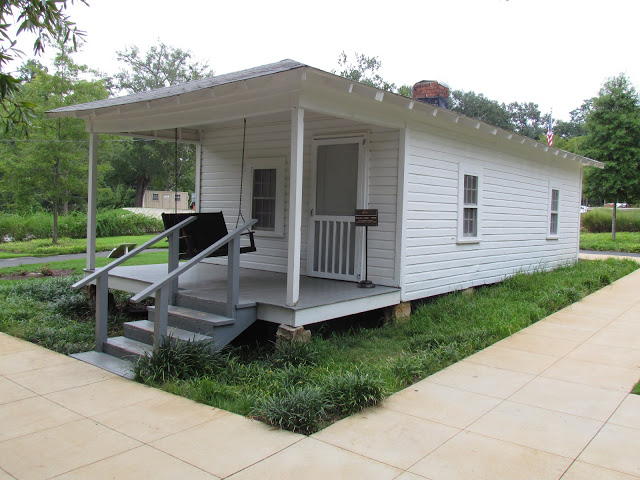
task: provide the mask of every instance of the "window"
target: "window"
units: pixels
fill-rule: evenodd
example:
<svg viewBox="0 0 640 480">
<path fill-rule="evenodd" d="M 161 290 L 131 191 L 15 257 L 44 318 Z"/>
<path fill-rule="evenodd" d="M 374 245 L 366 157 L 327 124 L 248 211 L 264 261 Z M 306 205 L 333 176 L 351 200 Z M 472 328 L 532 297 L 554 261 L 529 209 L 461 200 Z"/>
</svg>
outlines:
<svg viewBox="0 0 640 480">
<path fill-rule="evenodd" d="M 464 196 L 463 207 L 463 237 L 477 237 L 478 227 L 478 177 L 473 175 L 464 175 L 463 196 Z"/>
<path fill-rule="evenodd" d="M 277 170 L 273 168 L 266 169 L 260 168 L 253 169 L 252 200 L 252 210 L 251 217 L 258 220 L 254 227 L 257 230 L 275 231 Z"/>
<path fill-rule="evenodd" d="M 175 194 L 175 201 L 181 201 L 181 194 Z"/>
<path fill-rule="evenodd" d="M 152 201 L 159 201 L 159 194 L 157 193 L 153 193 L 152 196 Z"/>
<path fill-rule="evenodd" d="M 551 189 L 550 202 L 550 212 L 549 235 L 551 237 L 557 237 L 558 233 L 559 207 L 559 193 L 560 193 L 558 189 Z"/>
<path fill-rule="evenodd" d="M 243 209 L 245 217 L 259 220 L 252 228 L 260 235 L 267 236 L 282 236 L 284 232 L 284 214 L 285 206 L 284 202 L 285 190 L 285 158 L 265 158 L 263 159 L 246 159 L 245 181 L 248 185 L 248 198 L 243 199 Z"/>
</svg>

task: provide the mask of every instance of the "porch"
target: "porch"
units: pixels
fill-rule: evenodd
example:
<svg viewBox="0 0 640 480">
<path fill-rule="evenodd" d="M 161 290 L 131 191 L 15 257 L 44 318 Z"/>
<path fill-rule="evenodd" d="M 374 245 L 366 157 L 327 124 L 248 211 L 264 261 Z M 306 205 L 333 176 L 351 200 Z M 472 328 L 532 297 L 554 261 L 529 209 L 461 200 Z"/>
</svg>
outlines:
<svg viewBox="0 0 640 480">
<path fill-rule="evenodd" d="M 239 305 L 256 305 L 258 319 L 291 326 L 301 326 L 385 307 L 400 304 L 400 289 L 383 286 L 368 289 L 358 288 L 356 283 L 343 281 L 300 276 L 299 302 L 294 306 L 287 305 L 287 274 L 247 268 L 239 268 L 240 285 L 239 296 Z M 227 302 L 227 266 L 203 262 L 183 274 L 180 278 L 178 293 L 183 296 L 198 300 L 222 303 Z M 109 287 L 133 293 L 138 293 L 168 273 L 166 263 L 140 266 L 122 266 L 114 268 L 109 274 Z"/>
</svg>

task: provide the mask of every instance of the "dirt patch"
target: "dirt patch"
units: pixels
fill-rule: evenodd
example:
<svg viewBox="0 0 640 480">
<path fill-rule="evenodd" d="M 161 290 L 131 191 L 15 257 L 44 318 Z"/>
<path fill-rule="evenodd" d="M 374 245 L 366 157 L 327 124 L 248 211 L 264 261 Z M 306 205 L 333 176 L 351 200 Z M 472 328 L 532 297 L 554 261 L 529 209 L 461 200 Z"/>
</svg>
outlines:
<svg viewBox="0 0 640 480">
<path fill-rule="evenodd" d="M 8 274 L 0 274 L 0 280 L 10 280 L 23 279 L 36 278 L 55 277 L 68 276 L 73 274 L 75 272 L 71 269 L 61 269 L 59 270 L 51 270 L 32 272 L 19 272 Z"/>
</svg>

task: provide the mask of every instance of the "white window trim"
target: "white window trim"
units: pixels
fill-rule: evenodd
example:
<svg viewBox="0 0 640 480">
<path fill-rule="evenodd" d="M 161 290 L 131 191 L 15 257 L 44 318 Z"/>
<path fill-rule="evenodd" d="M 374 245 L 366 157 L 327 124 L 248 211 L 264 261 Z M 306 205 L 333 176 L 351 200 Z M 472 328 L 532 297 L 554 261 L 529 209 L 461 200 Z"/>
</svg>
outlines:
<svg viewBox="0 0 640 480">
<path fill-rule="evenodd" d="M 275 229 L 272 231 L 254 229 L 254 235 L 258 237 L 284 237 L 285 190 L 286 157 L 269 157 L 267 158 L 257 158 L 245 159 L 244 183 L 246 191 L 243 195 L 243 214 L 247 222 L 251 217 L 252 212 L 253 186 L 253 173 L 254 169 L 276 169 L 276 194 L 275 217 Z"/>
<path fill-rule="evenodd" d="M 457 244 L 474 244 L 482 242 L 482 213 L 483 181 L 481 169 L 466 167 L 460 167 L 459 170 L 458 195 L 458 206 L 457 213 L 458 217 L 457 234 Z M 473 237 L 463 236 L 464 226 L 463 227 L 464 214 L 464 179 L 465 175 L 469 175 L 476 176 L 478 180 L 477 217 L 477 236 Z"/>
<path fill-rule="evenodd" d="M 561 206 L 562 198 L 562 191 L 559 185 L 550 182 L 548 192 L 548 205 L 546 227 L 547 240 L 558 240 L 560 231 Z M 553 234 L 551 232 L 551 225 L 552 203 L 552 194 L 553 190 L 558 190 L 558 208 L 557 212 L 558 218 L 557 229 L 557 233 Z"/>
</svg>

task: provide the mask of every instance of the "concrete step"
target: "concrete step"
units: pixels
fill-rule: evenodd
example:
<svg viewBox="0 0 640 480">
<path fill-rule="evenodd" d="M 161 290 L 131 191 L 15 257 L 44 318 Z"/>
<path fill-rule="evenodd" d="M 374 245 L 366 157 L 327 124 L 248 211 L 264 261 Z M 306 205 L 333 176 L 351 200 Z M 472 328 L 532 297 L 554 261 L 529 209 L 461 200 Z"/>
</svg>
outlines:
<svg viewBox="0 0 640 480">
<path fill-rule="evenodd" d="M 90 351 L 86 352 L 69 355 L 72 357 L 111 372 L 117 375 L 130 379 L 134 378 L 132 367 L 132 363 L 129 361 L 109 355 L 110 354 L 94 351 Z"/>
<path fill-rule="evenodd" d="M 118 358 L 131 361 L 135 361 L 140 357 L 152 352 L 153 347 L 151 345 L 121 336 L 107 339 L 103 346 L 103 352 Z"/>
<path fill-rule="evenodd" d="M 181 306 L 176 306 L 170 305 L 168 308 L 168 325 L 174 327 L 188 331 L 206 335 L 210 335 L 215 328 L 233 324 L 234 320 L 230 318 L 217 314 L 192 309 Z M 148 307 L 149 315 L 149 320 L 153 321 L 155 313 L 155 306 Z"/>
<path fill-rule="evenodd" d="M 154 322 L 147 320 L 139 320 L 141 321 L 128 322 L 124 324 L 124 334 L 126 338 L 138 341 L 150 345 L 154 344 L 153 343 Z M 209 336 L 203 335 L 192 331 L 170 326 L 167 329 L 167 336 L 180 341 L 190 341 L 199 342 L 212 340 Z"/>
</svg>

